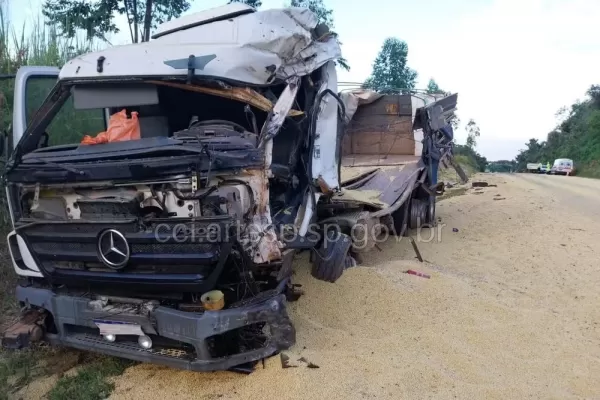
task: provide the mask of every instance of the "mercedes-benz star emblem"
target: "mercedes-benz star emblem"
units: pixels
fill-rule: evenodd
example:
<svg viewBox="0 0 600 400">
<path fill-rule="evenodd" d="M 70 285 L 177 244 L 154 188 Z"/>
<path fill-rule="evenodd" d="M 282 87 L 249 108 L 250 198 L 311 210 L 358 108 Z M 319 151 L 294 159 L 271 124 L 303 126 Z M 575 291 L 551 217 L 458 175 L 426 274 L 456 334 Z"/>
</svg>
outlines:
<svg viewBox="0 0 600 400">
<path fill-rule="evenodd" d="M 124 267 L 130 259 L 130 250 L 129 245 L 124 235 L 120 232 L 114 229 L 108 229 L 101 233 L 98 239 L 98 245 L 97 247 L 99 259 L 109 268 L 118 270 Z"/>
</svg>

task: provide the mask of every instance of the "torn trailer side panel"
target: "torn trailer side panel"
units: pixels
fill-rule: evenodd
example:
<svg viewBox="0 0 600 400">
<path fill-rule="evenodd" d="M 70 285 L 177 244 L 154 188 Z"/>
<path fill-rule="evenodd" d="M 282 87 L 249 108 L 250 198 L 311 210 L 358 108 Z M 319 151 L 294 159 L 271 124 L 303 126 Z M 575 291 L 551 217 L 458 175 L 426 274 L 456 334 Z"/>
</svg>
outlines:
<svg viewBox="0 0 600 400">
<path fill-rule="evenodd" d="M 394 207 L 405 190 L 413 191 L 415 183 L 423 183 L 431 187 L 437 185 L 437 169 L 441 161 L 452 156 L 452 136 L 447 134 L 451 127 L 448 121 L 456 107 L 456 95 L 436 99 L 431 97 L 428 106 L 414 108 L 412 102 L 422 96 L 398 94 L 383 95 L 370 91 L 359 90 L 342 93 L 342 97 L 352 118 L 347 125 L 342 142 L 342 192 L 332 197 L 332 202 L 356 201 L 378 210 Z M 423 147 L 417 149 L 416 131 L 426 132 L 424 138 L 419 144 Z M 439 109 L 446 107 L 445 115 L 439 115 Z M 441 119 L 444 121 L 434 121 L 438 125 L 433 126 L 432 121 Z"/>
<path fill-rule="evenodd" d="M 362 89 L 354 92 L 348 92 L 341 94 L 346 104 L 347 115 L 351 115 L 342 142 L 342 189 L 337 193 L 321 197 L 320 216 L 322 225 L 336 226 L 339 234 L 353 238 L 349 257 L 372 250 L 384 230 L 403 236 L 409 228 L 416 228 L 426 225 L 435 225 L 435 197 L 441 192 L 437 180 L 437 171 L 439 164 L 452 159 L 452 138 L 450 120 L 456 105 L 457 95 L 435 97 L 425 107 L 414 107 L 410 98 L 416 96 L 399 94 L 383 95 Z M 416 130 L 420 130 L 423 136 L 422 147 L 417 150 L 415 143 Z M 321 270 L 318 259 L 312 273 L 319 275 Z M 344 266 L 340 263 L 337 269 L 339 276 L 343 272 Z"/>
</svg>

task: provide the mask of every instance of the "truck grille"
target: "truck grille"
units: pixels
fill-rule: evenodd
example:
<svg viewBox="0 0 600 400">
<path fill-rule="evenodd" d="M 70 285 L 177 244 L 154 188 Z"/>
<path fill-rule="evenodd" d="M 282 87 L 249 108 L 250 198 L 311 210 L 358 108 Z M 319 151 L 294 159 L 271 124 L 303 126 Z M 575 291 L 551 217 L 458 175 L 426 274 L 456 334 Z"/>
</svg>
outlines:
<svg viewBox="0 0 600 400">
<path fill-rule="evenodd" d="M 223 249 L 230 241 L 228 229 L 228 218 L 210 218 L 205 221 L 185 221 L 167 222 L 143 227 L 135 223 L 83 223 L 79 222 L 35 224 L 21 228 L 19 232 L 28 245 L 33 256 L 49 278 L 58 282 L 66 280 L 82 283 L 89 281 L 96 281 L 124 283 L 150 283 L 161 286 L 161 275 L 168 281 L 179 283 L 192 282 L 199 284 L 208 277 L 216 264 L 226 259 L 229 251 Z M 113 229 L 123 235 L 129 247 L 129 257 L 126 265 L 116 268 L 104 263 L 99 253 L 99 237 L 108 229 Z M 206 229 L 210 223 L 213 229 Z M 179 232 L 176 236 L 172 232 Z"/>
</svg>

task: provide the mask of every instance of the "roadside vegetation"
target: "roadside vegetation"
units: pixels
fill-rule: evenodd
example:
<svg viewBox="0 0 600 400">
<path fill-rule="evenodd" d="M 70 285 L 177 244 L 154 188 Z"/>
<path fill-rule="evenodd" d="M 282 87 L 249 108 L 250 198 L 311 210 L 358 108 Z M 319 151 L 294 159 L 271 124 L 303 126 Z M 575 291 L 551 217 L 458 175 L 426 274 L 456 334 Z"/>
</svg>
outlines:
<svg viewBox="0 0 600 400">
<path fill-rule="evenodd" d="M 42 345 L 19 351 L 0 351 L 0 400 L 4 400 L 21 397 L 22 392 L 27 390 L 27 386 L 36 380 L 46 378 L 51 379 L 50 389 L 45 397 L 51 400 L 98 400 L 106 398 L 114 388 L 111 377 L 121 375 L 126 368 L 135 363 L 131 361 L 61 348 L 55 348 Z"/>
<path fill-rule="evenodd" d="M 13 76 L 20 67 L 34 65 L 61 66 L 68 60 L 78 55 L 93 50 L 93 43 L 75 38 L 64 38 L 59 36 L 55 28 L 45 25 L 41 19 L 34 21 L 29 25 L 16 27 L 9 22 L 7 9 L 8 1 L 0 0 L 0 129 L 2 133 L 8 132 L 12 119 L 12 113 L 14 82 Z M 6 244 L 6 236 L 9 232 L 10 220 L 5 199 L 3 194 L 0 198 L 1 203 L 0 218 L 0 235 L 2 243 L 0 247 L 0 327 L 14 313 L 16 305 L 13 300 L 14 289 L 17 277 L 13 270 Z M 38 102 L 43 100 L 43 96 Z"/>
<path fill-rule="evenodd" d="M 53 388 L 48 392 L 47 397 L 50 400 L 68 400 L 72 399 L 85 400 L 99 400 L 107 398 L 114 388 L 114 384 L 109 378 L 120 375 L 130 366 L 134 364 L 133 362 L 121 359 L 110 357 L 98 357 L 86 364 L 78 370 L 75 374 L 63 377 L 58 380 Z"/>
<path fill-rule="evenodd" d="M 43 356 L 43 352 L 33 349 L 16 352 L 1 351 L 0 356 L 0 400 L 8 399 L 12 393 L 31 382 L 32 379 L 36 376 L 39 371 L 37 367 L 39 359 Z"/>
<path fill-rule="evenodd" d="M 532 138 L 525 144 L 526 148 L 520 151 L 515 160 L 520 171 L 526 170 L 526 163 L 550 163 L 559 158 L 568 158 L 573 160 L 576 174 L 584 177 L 600 178 L 600 85 L 591 85 L 586 94 L 586 98 L 560 110 L 557 114 L 559 122 L 553 131 L 549 132 L 545 141 Z"/>
</svg>

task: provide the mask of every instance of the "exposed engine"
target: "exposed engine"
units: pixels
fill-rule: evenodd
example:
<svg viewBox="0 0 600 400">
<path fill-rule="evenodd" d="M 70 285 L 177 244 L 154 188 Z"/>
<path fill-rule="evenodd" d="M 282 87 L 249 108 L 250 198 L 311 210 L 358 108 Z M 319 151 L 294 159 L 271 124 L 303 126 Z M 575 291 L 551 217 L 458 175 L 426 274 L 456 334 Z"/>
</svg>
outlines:
<svg viewBox="0 0 600 400">
<path fill-rule="evenodd" d="M 183 178 L 166 182 L 114 185 L 110 183 L 102 184 L 54 187 L 25 187 L 23 191 L 22 202 L 26 217 L 44 220 L 83 220 L 87 221 L 158 217 L 163 218 L 177 217 L 186 218 L 221 215 L 227 214 L 239 220 L 248 214 L 252 207 L 252 193 L 247 183 L 242 180 L 214 182 L 205 189 L 198 190 L 195 185 L 196 178 Z"/>
</svg>

